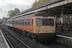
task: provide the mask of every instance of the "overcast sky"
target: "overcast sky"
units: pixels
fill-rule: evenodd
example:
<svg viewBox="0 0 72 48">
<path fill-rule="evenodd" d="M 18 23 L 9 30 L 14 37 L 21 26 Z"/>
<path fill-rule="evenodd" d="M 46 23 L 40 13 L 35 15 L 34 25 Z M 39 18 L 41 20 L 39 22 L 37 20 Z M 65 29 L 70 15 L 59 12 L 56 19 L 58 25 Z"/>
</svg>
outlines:
<svg viewBox="0 0 72 48">
<path fill-rule="evenodd" d="M 31 7 L 35 0 L 0 0 L 0 18 L 6 17 L 7 16 L 7 12 L 10 10 L 15 9 L 13 8 L 18 8 L 22 11 L 26 10 L 27 9 L 31 8 Z"/>
</svg>

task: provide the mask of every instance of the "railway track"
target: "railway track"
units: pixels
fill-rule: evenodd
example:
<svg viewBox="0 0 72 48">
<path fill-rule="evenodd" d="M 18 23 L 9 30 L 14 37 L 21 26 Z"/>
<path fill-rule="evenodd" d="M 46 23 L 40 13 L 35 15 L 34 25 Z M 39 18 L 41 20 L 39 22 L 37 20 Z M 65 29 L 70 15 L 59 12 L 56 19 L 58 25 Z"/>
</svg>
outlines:
<svg viewBox="0 0 72 48">
<path fill-rule="evenodd" d="M 13 37 L 10 33 L 6 32 L 6 30 L 2 31 L 7 33 L 5 33 L 7 40 L 8 38 L 8 42 L 10 42 L 9 45 L 11 43 L 12 44 L 12 48 L 28 48 L 28 46 L 27 46 L 21 42 L 19 42 L 21 41 Z"/>
<path fill-rule="evenodd" d="M 19 47 L 17 47 L 18 48 L 20 47 L 20 48 L 49 48 L 45 46 L 44 45 L 38 44 L 35 42 L 30 40 L 31 40 L 25 37 L 21 36 L 20 34 L 17 34 L 15 32 L 13 32 L 2 26 L 2 27 L 5 31 L 4 32 L 7 32 L 7 35 L 9 35 L 9 36 L 7 36 L 10 39 L 10 41 L 13 44 L 14 48 L 16 48 L 17 45 L 14 45 L 14 42 L 15 44 L 20 43 Z M 12 40 L 15 40 L 12 42 Z M 23 44 L 23 47 L 22 47 Z M 12 36 L 10 37 L 10 36 Z M 20 46 L 21 46 L 21 47 Z"/>
<path fill-rule="evenodd" d="M 4 27 L 2 28 L 6 29 L 6 31 L 4 30 L 3 32 L 6 32 L 7 36 L 5 36 L 9 39 L 11 40 L 10 41 L 14 47 L 14 48 L 71 48 L 71 46 L 69 47 L 67 45 L 63 44 L 55 43 L 56 42 L 52 43 L 49 43 L 45 46 L 37 43 L 32 40 L 31 40 L 28 38 L 17 32 L 12 32 L 12 31 L 7 29 Z M 65 42 L 63 40 L 65 38 L 63 38 L 58 40 L 57 41 L 61 42 Z M 9 31 L 9 32 L 8 33 L 8 31 Z M 12 37 L 10 37 L 10 36 L 11 36 Z M 66 41 L 66 40 L 65 39 L 65 41 Z M 67 40 L 67 42 L 68 42 L 68 41 Z M 61 41 L 61 40 L 62 40 L 62 41 Z"/>
<path fill-rule="evenodd" d="M 10 47 L 8 48 L 13 48 L 13 47 L 6 35 L 6 33 L 3 33 L 4 36 L 7 42 Z M 4 31 L 3 29 L 2 31 Z"/>
</svg>

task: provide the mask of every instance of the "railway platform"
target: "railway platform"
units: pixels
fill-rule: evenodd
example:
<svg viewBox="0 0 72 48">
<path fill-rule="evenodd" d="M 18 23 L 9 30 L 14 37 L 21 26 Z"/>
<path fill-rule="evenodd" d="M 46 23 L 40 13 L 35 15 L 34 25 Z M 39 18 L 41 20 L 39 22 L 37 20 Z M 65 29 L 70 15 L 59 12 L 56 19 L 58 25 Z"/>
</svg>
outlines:
<svg viewBox="0 0 72 48">
<path fill-rule="evenodd" d="M 0 48 L 10 48 L 5 38 L 4 37 L 2 32 L 1 31 L 0 29 Z"/>
</svg>

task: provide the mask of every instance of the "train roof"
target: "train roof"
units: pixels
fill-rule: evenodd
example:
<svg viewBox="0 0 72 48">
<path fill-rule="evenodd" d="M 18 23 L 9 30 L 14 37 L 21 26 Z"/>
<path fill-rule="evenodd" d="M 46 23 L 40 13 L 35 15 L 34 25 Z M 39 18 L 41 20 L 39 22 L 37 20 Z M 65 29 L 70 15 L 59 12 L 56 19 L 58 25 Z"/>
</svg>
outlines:
<svg viewBox="0 0 72 48">
<path fill-rule="evenodd" d="M 30 13 L 33 14 L 36 16 L 47 16 L 49 14 L 46 12 L 36 12 L 34 13 Z M 27 15 L 22 15 L 13 17 L 11 18 L 15 18 L 23 16 L 29 15 L 31 14 L 25 14 Z"/>
</svg>

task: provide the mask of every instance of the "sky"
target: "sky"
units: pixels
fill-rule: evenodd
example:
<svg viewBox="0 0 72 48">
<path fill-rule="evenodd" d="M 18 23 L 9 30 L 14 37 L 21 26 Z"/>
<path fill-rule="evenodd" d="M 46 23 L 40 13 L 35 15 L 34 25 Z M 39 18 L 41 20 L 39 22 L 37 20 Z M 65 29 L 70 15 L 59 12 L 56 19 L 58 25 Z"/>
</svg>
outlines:
<svg viewBox="0 0 72 48">
<path fill-rule="evenodd" d="M 19 11 L 23 11 L 32 7 L 32 4 L 36 1 L 34 0 L 0 0 L 0 19 L 4 18 L 2 17 L 7 17 L 8 11 L 10 10 L 14 10 L 12 9 L 17 8 L 21 10 Z"/>
</svg>

